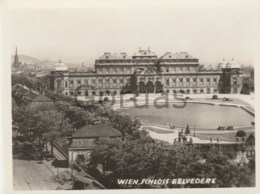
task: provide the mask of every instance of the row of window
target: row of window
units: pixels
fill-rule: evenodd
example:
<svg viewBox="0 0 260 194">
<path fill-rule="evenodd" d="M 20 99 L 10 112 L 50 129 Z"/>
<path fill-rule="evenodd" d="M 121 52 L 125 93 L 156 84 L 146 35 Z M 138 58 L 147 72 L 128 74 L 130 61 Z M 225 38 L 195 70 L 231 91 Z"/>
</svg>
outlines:
<svg viewBox="0 0 260 194">
<path fill-rule="evenodd" d="M 91 92 L 87 91 L 83 92 L 81 91 L 73 92 L 67 93 L 69 92 L 64 92 L 66 93 L 64 94 L 68 96 L 70 93 L 70 96 L 78 95 L 79 96 L 86 95 L 84 96 L 96 95 L 97 95 L 97 94 L 102 96 L 105 95 L 117 95 L 120 93 L 116 91 L 112 91 L 106 90 L 108 91 L 98 91 L 100 92 L 93 91 Z"/>
<path fill-rule="evenodd" d="M 78 80 L 77 79 L 74 83 L 74 80 L 66 81 L 64 82 L 66 89 L 68 86 L 68 82 L 70 86 L 70 87 L 74 87 L 75 85 L 74 86 L 75 82 L 77 87 L 83 84 L 88 85 L 94 85 L 96 84 L 96 80 L 94 79 L 89 80 L 85 79 L 84 81 Z M 119 84 L 117 83 L 123 84 L 124 82 L 128 82 L 131 80 L 127 79 L 117 79 L 119 80 L 115 79 L 98 79 L 97 82 L 99 85 L 102 84 L 110 84 L 108 83 Z M 59 89 L 61 82 L 60 80 L 57 80 L 57 86 Z"/>
<path fill-rule="evenodd" d="M 160 69 L 164 72 L 165 69 L 165 72 L 172 72 L 170 73 L 175 72 L 195 72 L 196 68 L 195 70 L 195 67 L 188 67 L 190 66 L 185 67 L 179 66 L 181 67 L 167 67 Z"/>
<path fill-rule="evenodd" d="M 115 88 L 115 87 L 119 87 L 119 83 L 121 87 L 123 86 L 124 82 L 129 83 L 130 81 L 130 79 L 125 79 L 127 80 L 121 79 L 109 79 L 105 80 L 101 79 L 98 79 L 98 87 L 102 88 L 103 85 L 107 87 L 111 86 Z M 197 83 L 197 79 L 196 77 L 192 78 L 192 83 L 190 77 L 187 77 L 185 80 L 186 80 L 185 85 L 189 86 L 190 85 L 194 85 L 192 86 L 199 85 L 201 86 L 204 85 L 204 78 L 199 78 L 199 83 Z M 90 80 L 85 79 L 83 83 L 82 82 L 81 80 L 77 80 L 76 83 L 77 83 L 76 87 L 77 87 L 83 84 L 88 85 L 96 85 L 96 80 L 92 79 L 90 84 L 89 81 Z M 184 79 L 181 77 L 177 79 L 176 78 L 172 78 L 172 85 L 178 85 L 182 86 L 184 84 Z M 74 82 L 75 84 L 74 80 L 70 80 L 69 82 L 70 86 L 69 87 L 75 87 Z M 165 84 L 166 86 L 170 86 L 170 79 L 167 79 L 166 77 Z M 211 82 L 210 78 L 206 78 L 206 82 L 205 85 L 210 85 L 211 83 Z M 61 80 L 57 80 L 57 88 L 60 88 L 61 86 Z M 214 78 L 213 81 L 213 85 L 217 85 L 217 78 Z M 65 88 L 67 88 L 68 86 L 68 81 L 65 81 Z M 237 84 L 236 81 L 233 81 L 234 86 L 235 85 Z M 143 79 L 141 79 L 141 82 L 143 82 Z"/>
<path fill-rule="evenodd" d="M 132 71 L 131 72 L 131 67 L 103 67 L 105 68 L 99 67 L 97 70 L 98 73 L 100 74 L 104 74 L 109 73 L 107 74 L 112 73 L 131 73 Z"/>
<path fill-rule="evenodd" d="M 100 92 L 92 91 L 93 92 L 85 91 L 86 92 L 79 91 L 75 92 L 77 93 L 73 92 L 70 92 L 71 97 L 72 96 L 76 95 L 80 96 L 85 95 L 85 96 L 96 95 L 117 95 L 121 92 L 116 91 L 112 91 L 106 90 L 108 91 L 98 91 Z M 195 94 L 198 93 L 205 93 L 205 90 L 202 88 L 198 89 L 194 89 L 178 90 L 172 90 L 172 93 L 187 93 L 187 94 L 191 93 L 191 92 Z M 206 91 L 207 94 L 211 93 L 211 89 L 209 88 L 207 88 Z M 213 93 L 217 93 L 218 91 L 215 87 L 213 90 Z M 69 95 L 69 93 L 67 92 L 65 92 L 65 95 Z M 166 90 L 167 93 L 171 92 L 169 91 L 171 90 Z"/>
<path fill-rule="evenodd" d="M 198 93 L 205 93 L 205 91 L 202 87 L 201 89 L 194 89 L 190 90 L 192 89 L 181 90 L 177 91 L 179 90 L 174 90 L 171 92 L 176 93 L 187 93 L 188 94 L 192 92 L 195 94 Z M 211 89 L 209 88 L 207 88 L 206 91 L 206 93 L 210 94 L 211 93 Z M 217 89 L 213 89 L 213 93 L 217 93 L 219 91 Z M 169 90 L 166 90 L 166 92 L 169 92 Z"/>
<path fill-rule="evenodd" d="M 96 69 L 99 74 L 103 74 L 118 73 L 131 73 L 132 71 L 131 72 L 131 67 L 103 67 L 105 68 L 100 67 Z M 195 67 L 188 67 L 190 66 L 185 67 L 179 66 L 181 67 L 163 67 L 161 68 L 161 72 L 172 72 L 170 73 L 177 72 L 195 72 Z"/>
<path fill-rule="evenodd" d="M 108 64 L 110 65 L 114 63 L 115 64 L 121 63 L 122 64 L 127 63 L 131 64 L 140 63 L 153 63 L 155 62 L 154 57 L 156 56 L 151 56 L 150 59 L 147 59 L 147 56 L 141 59 L 139 55 L 138 58 L 134 57 L 133 56 L 134 60 L 132 59 L 125 59 L 113 60 L 108 58 L 104 59 L 100 59 L 96 60 L 97 64 Z M 198 59 L 179 59 L 169 58 L 167 59 L 163 59 L 160 61 L 165 62 L 171 63 L 169 62 L 176 63 L 188 63 L 192 62 L 194 63 L 198 63 Z M 106 60 L 107 59 L 109 60 Z"/>
<path fill-rule="evenodd" d="M 207 82 L 211 82 L 209 81 L 213 80 L 213 82 L 217 82 L 217 78 L 214 77 L 212 80 L 210 77 L 204 78 L 205 77 L 200 77 L 199 80 L 200 82 L 204 82 L 205 79 Z M 191 77 L 186 77 L 185 79 L 188 83 L 191 79 L 193 82 L 197 82 L 197 77 L 189 78 Z M 174 77 L 172 78 L 173 82 L 175 80 L 183 81 L 184 78 L 183 77 L 179 77 L 179 78 Z M 168 80 L 171 79 L 167 77 L 164 79 Z"/>
<path fill-rule="evenodd" d="M 187 78 L 186 79 L 185 85 L 189 86 L 190 85 L 194 85 L 192 86 L 198 85 L 202 85 L 200 86 L 204 85 L 204 79 L 202 78 L 199 79 L 199 83 L 197 83 L 197 78 L 193 78 L 192 80 L 194 81 L 192 83 L 191 80 L 189 77 Z M 183 85 L 184 81 L 184 79 L 183 78 L 179 78 L 178 80 L 174 78 L 172 79 L 172 83 L 173 85 L 180 84 L 178 85 Z M 211 83 L 211 82 L 210 78 L 207 78 L 206 81 L 206 85 L 210 85 Z M 170 79 L 166 79 L 165 82 L 166 86 L 169 86 L 170 84 Z M 213 85 L 217 85 L 217 80 L 215 77 L 213 80 Z"/>
</svg>

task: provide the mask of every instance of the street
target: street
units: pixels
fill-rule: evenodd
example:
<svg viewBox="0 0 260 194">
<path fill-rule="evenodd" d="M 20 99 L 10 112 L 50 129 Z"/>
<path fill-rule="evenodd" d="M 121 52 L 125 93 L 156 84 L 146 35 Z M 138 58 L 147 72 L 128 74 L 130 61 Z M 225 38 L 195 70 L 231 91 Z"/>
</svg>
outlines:
<svg viewBox="0 0 260 194">
<path fill-rule="evenodd" d="M 60 185 L 58 182 L 54 182 L 52 179 L 53 174 L 47 166 L 46 167 L 44 163 L 39 163 L 36 161 L 22 160 L 14 159 L 13 162 L 13 175 L 14 179 L 13 187 L 14 185 L 14 190 L 56 190 Z"/>
</svg>

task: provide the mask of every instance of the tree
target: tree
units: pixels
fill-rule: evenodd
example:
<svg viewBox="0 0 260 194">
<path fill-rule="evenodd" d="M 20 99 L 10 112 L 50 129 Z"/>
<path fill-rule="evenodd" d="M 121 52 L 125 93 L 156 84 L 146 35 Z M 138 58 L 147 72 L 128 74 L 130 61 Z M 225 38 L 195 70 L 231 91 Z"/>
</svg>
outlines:
<svg viewBox="0 0 260 194">
<path fill-rule="evenodd" d="M 212 98 L 213 99 L 218 99 L 218 96 L 217 95 L 213 95 Z"/>
<path fill-rule="evenodd" d="M 45 105 L 41 105 L 36 107 L 28 107 L 21 109 L 17 110 L 13 118 L 15 123 L 19 126 L 20 132 L 25 136 L 27 140 L 38 140 L 38 145 L 40 149 L 42 149 L 46 141 L 53 142 L 56 138 L 60 138 L 64 135 L 69 131 L 71 131 L 71 126 L 67 121 L 62 113 L 55 110 L 53 106 L 49 105 L 49 106 Z"/>
<path fill-rule="evenodd" d="M 236 134 L 237 137 L 245 137 L 246 136 L 246 132 L 242 130 L 239 130 Z"/>
<path fill-rule="evenodd" d="M 89 112 L 80 107 L 75 106 L 68 102 L 56 102 L 55 105 L 56 108 L 59 112 L 64 114 L 64 115 L 68 120 L 68 121 L 72 126 L 72 127 L 77 129 L 87 124 L 89 124 L 93 122 L 92 114 Z"/>
<path fill-rule="evenodd" d="M 190 132 L 189 126 L 188 124 L 185 130 L 185 134 L 187 135 L 191 133 Z"/>
<path fill-rule="evenodd" d="M 232 164 L 230 158 L 219 150 L 213 149 L 215 150 L 205 149 L 207 153 L 204 157 L 200 147 L 193 146 L 193 147 L 180 144 L 171 145 L 160 142 L 156 142 L 145 135 L 142 135 L 141 138 L 134 138 L 130 135 L 126 135 L 125 140 L 117 139 L 102 138 L 96 141 L 90 160 L 89 167 L 95 166 L 99 164 L 103 166 L 105 171 L 110 171 L 109 175 L 105 173 L 105 178 L 115 183 L 117 179 L 125 178 L 140 179 L 162 179 L 167 178 L 171 179 L 176 177 L 183 178 L 199 178 L 212 177 L 216 178 L 217 183 L 212 185 L 172 185 L 170 184 L 165 187 L 214 187 L 251 186 L 254 184 L 252 180 L 253 172 L 248 165 L 240 166 Z M 153 185 L 137 185 L 136 187 L 153 187 Z M 125 185 L 120 185 L 124 188 L 128 186 Z"/>
</svg>

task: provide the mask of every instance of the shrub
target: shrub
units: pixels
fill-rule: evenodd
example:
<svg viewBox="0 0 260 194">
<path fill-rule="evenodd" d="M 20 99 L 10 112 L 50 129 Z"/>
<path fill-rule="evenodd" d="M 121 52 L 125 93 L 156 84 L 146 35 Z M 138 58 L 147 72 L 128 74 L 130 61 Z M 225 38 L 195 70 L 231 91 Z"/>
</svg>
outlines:
<svg viewBox="0 0 260 194">
<path fill-rule="evenodd" d="M 229 126 L 225 129 L 228 130 L 233 130 L 235 128 L 233 126 Z"/>
<path fill-rule="evenodd" d="M 218 96 L 217 95 L 213 95 L 212 98 L 213 99 L 218 99 Z"/>
<path fill-rule="evenodd" d="M 242 130 L 239 130 L 236 134 L 237 137 L 245 137 L 246 136 L 246 132 Z"/>
<path fill-rule="evenodd" d="M 103 101 L 106 102 L 110 101 L 109 100 L 108 96 L 107 98 L 106 96 Z"/>
<path fill-rule="evenodd" d="M 225 130 L 225 127 L 221 126 L 220 126 L 216 129 L 219 130 Z"/>
<path fill-rule="evenodd" d="M 189 126 L 188 124 L 185 130 L 185 134 L 187 135 L 191 133 L 190 132 Z"/>
</svg>

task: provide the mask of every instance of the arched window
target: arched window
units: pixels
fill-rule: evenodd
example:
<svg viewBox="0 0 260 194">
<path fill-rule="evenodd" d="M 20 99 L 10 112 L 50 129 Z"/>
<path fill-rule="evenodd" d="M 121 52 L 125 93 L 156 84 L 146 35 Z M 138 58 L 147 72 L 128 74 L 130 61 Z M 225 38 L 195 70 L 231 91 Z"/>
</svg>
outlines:
<svg viewBox="0 0 260 194">
<path fill-rule="evenodd" d="M 57 88 L 60 88 L 61 86 L 61 80 L 59 80 L 61 79 L 57 80 Z"/>
<path fill-rule="evenodd" d="M 183 78 L 181 76 L 179 79 L 179 85 L 182 86 L 183 84 Z"/>
<path fill-rule="evenodd" d="M 201 87 L 202 86 L 204 81 L 204 79 L 203 78 L 199 78 L 200 82 Z"/>
<path fill-rule="evenodd" d="M 92 79 L 92 85 L 94 86 L 96 82 L 96 80 L 94 79 Z"/>
<path fill-rule="evenodd" d="M 190 84 L 190 77 L 186 77 L 186 85 L 189 86 Z"/>
<path fill-rule="evenodd" d="M 99 80 L 98 78 L 98 87 L 101 88 L 102 88 L 103 79 L 102 81 L 101 77 Z"/>
<path fill-rule="evenodd" d="M 118 79 L 114 78 L 112 79 L 113 85 L 113 87 L 116 88 L 117 80 Z"/>
<path fill-rule="evenodd" d="M 81 80 L 77 80 L 77 86 L 80 86 L 81 84 Z"/>
<path fill-rule="evenodd" d="M 217 78 L 215 76 L 213 79 L 214 85 L 217 85 Z"/>
<path fill-rule="evenodd" d="M 207 85 L 210 85 L 210 78 L 208 76 L 207 79 L 206 77 Z"/>
<path fill-rule="evenodd" d="M 108 78 L 105 78 L 106 88 L 109 88 L 110 78 L 106 77 Z"/>
<path fill-rule="evenodd" d="M 193 77 L 193 86 L 196 86 L 197 84 L 197 77 Z"/>
<path fill-rule="evenodd" d="M 74 85 L 74 81 L 72 80 L 70 80 L 70 87 L 73 87 Z"/>
<path fill-rule="evenodd" d="M 173 82 L 174 87 L 176 84 L 176 77 L 174 77 L 172 78 Z"/>
</svg>

